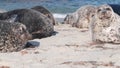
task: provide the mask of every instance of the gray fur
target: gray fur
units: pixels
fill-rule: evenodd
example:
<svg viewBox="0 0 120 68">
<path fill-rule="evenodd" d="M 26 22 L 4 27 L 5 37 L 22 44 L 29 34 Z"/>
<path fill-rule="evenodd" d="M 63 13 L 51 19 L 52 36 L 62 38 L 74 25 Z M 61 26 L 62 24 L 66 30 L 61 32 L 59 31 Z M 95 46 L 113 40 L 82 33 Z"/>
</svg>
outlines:
<svg viewBox="0 0 120 68">
<path fill-rule="evenodd" d="M 42 6 L 36 6 L 32 8 L 30 8 L 35 10 L 38 11 L 46 16 L 52 21 L 53 25 L 56 25 L 55 20 L 51 12 L 44 7 Z"/>
<path fill-rule="evenodd" d="M 35 38 L 41 38 L 51 36 L 54 31 L 54 28 L 52 23 L 49 18 L 44 15 L 41 13 L 35 10 L 29 9 L 18 9 L 14 10 L 3 13 L 0 14 L 0 20 L 7 20 L 11 18 L 12 16 L 17 15 L 16 20 L 15 18 L 15 22 L 19 22 L 25 25 L 27 28 L 30 34 L 32 34 L 32 38 L 34 39 Z"/>
</svg>

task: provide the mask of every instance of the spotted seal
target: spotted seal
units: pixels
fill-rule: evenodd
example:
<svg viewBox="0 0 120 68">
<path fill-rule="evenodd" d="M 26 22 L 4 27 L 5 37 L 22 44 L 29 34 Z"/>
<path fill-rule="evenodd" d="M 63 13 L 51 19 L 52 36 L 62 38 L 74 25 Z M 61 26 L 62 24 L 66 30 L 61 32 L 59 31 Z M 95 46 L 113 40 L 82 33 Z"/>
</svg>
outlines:
<svg viewBox="0 0 120 68">
<path fill-rule="evenodd" d="M 96 10 L 96 12 L 95 17 L 94 17 L 92 22 L 91 25 L 92 29 L 91 27 L 92 33 L 92 38 L 94 42 L 98 42 L 113 43 L 120 43 L 120 16 L 116 14 L 110 6 L 106 4 L 99 6 Z"/>
<path fill-rule="evenodd" d="M 25 25 L 22 24 L 17 22 L 18 23 L 13 22 L 13 23 L 2 21 L 0 21 L 0 52 L 16 52 L 22 50 L 25 46 L 28 40 L 32 39 L 32 37 L 29 33 Z"/>
<path fill-rule="evenodd" d="M 73 27 L 82 28 L 88 28 L 89 26 L 90 21 L 91 22 L 92 17 L 93 17 L 95 12 L 96 6 L 92 5 L 86 5 L 81 7 L 73 13 L 68 14 L 64 20 L 64 23 L 68 23 L 72 25 Z"/>
<path fill-rule="evenodd" d="M 44 7 L 42 6 L 36 6 L 30 9 L 33 9 L 40 12 L 41 13 L 42 13 L 46 16 L 52 21 L 53 25 L 57 25 L 56 24 L 55 20 L 51 12 Z"/>
</svg>

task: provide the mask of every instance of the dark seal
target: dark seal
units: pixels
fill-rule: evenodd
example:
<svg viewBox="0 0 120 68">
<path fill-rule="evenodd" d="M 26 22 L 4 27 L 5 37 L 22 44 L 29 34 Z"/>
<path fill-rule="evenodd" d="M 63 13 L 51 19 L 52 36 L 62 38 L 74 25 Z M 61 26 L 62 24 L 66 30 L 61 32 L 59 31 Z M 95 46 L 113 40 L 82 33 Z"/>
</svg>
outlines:
<svg viewBox="0 0 120 68">
<path fill-rule="evenodd" d="M 27 43 L 27 41 L 31 39 L 31 36 L 27 30 L 25 25 L 24 25 L 20 23 L 13 23 L 15 22 L 11 23 L 3 21 L 0 21 L 0 52 L 15 52 L 19 51 L 24 48 L 26 43 Z"/>
<path fill-rule="evenodd" d="M 30 9 L 33 9 L 40 12 L 41 13 L 42 13 L 46 16 L 52 21 L 53 25 L 57 24 L 55 22 L 55 20 L 51 12 L 44 7 L 42 6 L 36 6 Z"/>
<path fill-rule="evenodd" d="M 118 4 L 107 4 L 112 7 L 113 11 L 119 15 L 120 15 L 120 5 Z"/>
<path fill-rule="evenodd" d="M 0 20 L 12 19 L 11 18 L 11 17 L 16 16 L 16 19 L 15 17 L 14 22 L 19 22 L 25 25 L 27 28 L 30 34 L 32 34 L 32 37 L 33 39 L 38 38 L 42 38 L 47 37 L 52 35 L 54 31 L 54 27 L 52 23 L 49 18 L 44 15 L 41 13 L 35 10 L 31 9 L 17 9 L 15 10 L 9 11 L 4 13 L 0 13 Z"/>
</svg>

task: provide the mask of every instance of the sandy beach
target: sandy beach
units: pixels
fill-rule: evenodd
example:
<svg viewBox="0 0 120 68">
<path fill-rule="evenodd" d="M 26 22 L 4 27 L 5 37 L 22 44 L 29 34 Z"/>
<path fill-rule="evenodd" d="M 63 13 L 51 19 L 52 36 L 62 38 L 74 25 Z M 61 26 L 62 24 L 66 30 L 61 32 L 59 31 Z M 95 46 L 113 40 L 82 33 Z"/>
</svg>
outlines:
<svg viewBox="0 0 120 68">
<path fill-rule="evenodd" d="M 31 41 L 34 41 L 39 42 L 39 46 L 35 48 L 33 48 L 25 49 L 19 52 L 5 53 L 0 53 L 0 68 L 120 68 L 120 45 L 118 44 L 107 44 L 109 43 L 103 44 L 98 44 L 92 45 L 91 42 L 91 36 L 89 31 L 85 29 L 80 29 L 72 27 L 69 25 L 64 24 L 60 24 L 60 25 L 55 26 L 56 35 L 53 35 L 53 36 L 41 39 L 36 39 Z"/>
<path fill-rule="evenodd" d="M 120 44 L 105 43 L 100 44 L 98 43 L 96 44 L 92 42 L 91 32 L 87 29 L 80 29 L 72 26 L 68 24 L 63 24 L 64 20 L 67 15 L 68 14 L 73 13 L 79 9 L 81 7 L 87 5 L 92 5 L 99 6 L 103 4 L 116 4 L 120 5 L 120 0 L 74 0 L 1 0 L 0 3 L 0 13 L 1 13 L 17 9 L 27 9 L 27 10 L 32 8 L 35 6 L 42 6 L 49 10 L 53 16 L 52 18 L 50 15 L 50 20 L 52 20 L 54 23 L 54 18 L 57 23 L 54 27 L 55 34 L 52 36 L 40 39 L 38 39 L 30 40 L 31 44 L 35 45 L 35 47 L 27 48 L 22 50 L 18 52 L 2 53 L 0 53 L 0 68 L 120 68 Z M 39 16 L 36 17 L 36 15 L 39 15 L 38 12 L 34 11 L 34 14 L 32 10 L 30 13 L 30 15 L 25 13 L 29 13 L 28 12 L 22 13 L 20 10 L 20 13 L 16 14 L 16 12 L 11 15 L 10 16 L 8 12 L 8 17 L 5 13 L 6 18 L 5 21 L 10 21 L 13 20 L 13 22 L 19 22 L 23 23 L 24 21 L 22 22 L 18 20 L 20 16 L 21 19 L 20 20 L 23 18 L 28 24 L 33 25 L 35 22 L 41 25 L 40 26 L 43 26 L 39 23 L 43 23 L 50 22 L 46 20 L 48 18 L 44 17 L 46 18 L 41 17 L 38 19 Z M 70 19 L 73 18 L 75 17 L 73 15 L 69 20 L 71 20 L 68 22 L 74 21 Z M 48 15 L 47 17 L 49 18 L 49 13 L 47 12 L 48 14 L 46 14 L 46 9 L 45 11 L 45 15 Z M 45 20 L 46 21 L 44 22 L 39 21 L 41 20 L 41 18 Z M 79 22 L 78 18 L 75 18 L 76 22 Z M 1 15 L 0 18 L 2 20 L 4 20 L 4 15 L 2 15 L 3 17 L 3 19 L 2 19 Z M 82 14 L 87 11 L 85 10 L 83 10 Z M 37 27 L 34 24 L 33 28 L 34 27 L 33 29 Z M 50 26 L 46 26 L 48 27 L 44 27 L 49 29 Z M 90 20 L 87 16 L 88 21 Z M 118 13 L 120 12 L 116 9 Z M 31 34 L 34 33 L 34 32 L 31 32 Z M 31 19 L 35 19 L 35 20 L 31 21 L 33 20 Z M 41 29 L 37 31 L 39 32 Z M 76 15 L 79 17 L 81 16 Z M 45 30 L 48 31 L 49 33 L 49 30 Z M 15 37 L 17 36 L 12 35 Z M 38 20 L 37 22 L 36 20 L 37 19 Z M 30 27 L 26 28 L 29 29 L 29 28 Z M 35 31 L 37 33 L 36 29 Z M 2 48 L 3 44 L 2 46 L 0 46 Z M 25 15 L 26 17 L 23 16 Z M 80 15 L 83 16 L 85 15 Z M 91 16 L 92 17 L 95 15 Z M 82 23 L 84 20 L 83 18 L 83 20 Z"/>
</svg>

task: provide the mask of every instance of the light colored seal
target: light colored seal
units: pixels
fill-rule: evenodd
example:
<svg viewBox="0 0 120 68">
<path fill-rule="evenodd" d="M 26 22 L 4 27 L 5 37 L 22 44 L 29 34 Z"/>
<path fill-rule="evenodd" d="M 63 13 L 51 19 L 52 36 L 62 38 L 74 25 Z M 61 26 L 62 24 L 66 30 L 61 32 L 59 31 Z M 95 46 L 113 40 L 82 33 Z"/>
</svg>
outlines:
<svg viewBox="0 0 120 68">
<path fill-rule="evenodd" d="M 96 13 L 91 24 L 92 36 L 93 41 L 98 42 L 104 42 L 107 43 L 105 42 L 112 43 L 120 43 L 120 17 L 115 13 L 114 13 L 113 9 L 108 5 L 107 4 L 99 6 L 96 10 Z"/>
<path fill-rule="evenodd" d="M 86 5 L 81 7 L 73 13 L 67 15 L 64 21 L 64 23 L 70 24 L 74 27 L 81 28 L 88 28 L 89 26 L 89 24 L 91 20 L 94 15 L 96 7 L 97 6 L 90 5 Z"/>
</svg>

